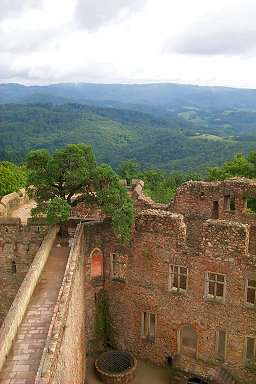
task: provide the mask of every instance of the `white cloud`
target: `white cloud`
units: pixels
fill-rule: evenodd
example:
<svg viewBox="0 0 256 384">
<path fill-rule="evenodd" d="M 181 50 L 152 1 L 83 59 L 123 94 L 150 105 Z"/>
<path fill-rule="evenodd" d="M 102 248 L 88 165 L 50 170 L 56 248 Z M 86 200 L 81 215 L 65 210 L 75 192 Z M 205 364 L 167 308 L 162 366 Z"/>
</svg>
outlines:
<svg viewBox="0 0 256 384">
<path fill-rule="evenodd" d="M 103 25 L 109 24 L 111 22 L 115 20 L 122 20 L 126 17 L 131 13 L 140 10 L 147 2 L 147 0 L 113 0 L 109 1 L 95 0 L 78 0 L 77 5 L 75 11 L 75 16 L 78 21 L 83 28 L 90 30 L 94 30 Z"/>
<path fill-rule="evenodd" d="M 170 37 L 165 44 L 165 52 L 185 54 L 210 55 L 236 55 L 254 53 L 256 45 L 256 27 L 255 23 L 256 13 L 256 3 L 246 0 L 243 2 L 223 2 L 221 9 L 217 9 L 211 12 L 207 12 L 199 17 L 179 34 Z"/>
<path fill-rule="evenodd" d="M 38 0 L 0 0 L 0 20 L 16 17 L 24 12 L 26 9 L 30 9 L 39 6 L 41 2 Z"/>
<path fill-rule="evenodd" d="M 42 84 L 61 81 L 72 82 L 155 82 L 164 81 L 200 84 L 256 87 L 256 79 L 253 84 L 255 61 L 254 57 L 256 42 L 256 29 L 254 21 L 256 17 L 256 2 L 247 0 L 123 0 L 66 0 L 16 0 L 12 1 L 0 0 L 0 7 L 7 7 L 5 15 L 0 24 L 0 82 L 16 81 L 27 84 L 38 83 Z"/>
</svg>

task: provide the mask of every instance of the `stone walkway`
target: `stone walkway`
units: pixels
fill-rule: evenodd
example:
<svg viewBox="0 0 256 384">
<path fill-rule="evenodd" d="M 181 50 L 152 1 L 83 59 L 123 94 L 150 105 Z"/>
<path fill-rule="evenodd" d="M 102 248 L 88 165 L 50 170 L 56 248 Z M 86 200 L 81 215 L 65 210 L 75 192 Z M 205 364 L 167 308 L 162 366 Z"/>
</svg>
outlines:
<svg viewBox="0 0 256 384">
<path fill-rule="evenodd" d="M 65 269 L 67 262 L 70 249 L 65 242 L 61 247 L 57 247 L 57 242 L 55 242 L 44 269 L 41 278 L 36 287 L 23 320 L 19 329 L 11 351 L 0 373 L 0 384 L 33 384 L 43 351 L 54 308 L 63 278 Z"/>
</svg>

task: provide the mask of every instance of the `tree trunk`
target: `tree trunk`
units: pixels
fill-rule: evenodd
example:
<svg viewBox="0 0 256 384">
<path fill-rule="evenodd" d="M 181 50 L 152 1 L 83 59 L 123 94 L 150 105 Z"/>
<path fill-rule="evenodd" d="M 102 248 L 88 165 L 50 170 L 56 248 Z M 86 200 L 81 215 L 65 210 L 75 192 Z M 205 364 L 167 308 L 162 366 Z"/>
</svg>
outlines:
<svg viewBox="0 0 256 384">
<path fill-rule="evenodd" d="M 58 234 L 60 236 L 63 238 L 65 238 L 69 237 L 68 226 L 68 222 L 66 221 L 60 223 L 60 228 Z"/>
</svg>

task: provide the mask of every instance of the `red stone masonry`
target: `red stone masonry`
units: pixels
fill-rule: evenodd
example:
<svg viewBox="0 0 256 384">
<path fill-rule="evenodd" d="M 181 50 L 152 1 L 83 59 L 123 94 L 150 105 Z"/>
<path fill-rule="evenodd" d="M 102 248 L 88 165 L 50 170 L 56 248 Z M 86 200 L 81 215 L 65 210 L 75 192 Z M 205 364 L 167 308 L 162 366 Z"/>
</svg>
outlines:
<svg viewBox="0 0 256 384">
<path fill-rule="evenodd" d="M 256 246 L 255 232 L 256 216 L 246 210 L 246 199 L 256 197 L 256 182 L 244 179 L 232 179 L 221 183 L 187 182 L 182 186 L 168 207 L 152 204 L 140 195 L 136 201 L 136 223 L 131 242 L 128 246 L 121 246 L 111 231 L 107 221 L 92 226 L 84 238 L 88 256 L 96 248 L 101 249 L 103 256 L 103 275 L 99 285 L 90 278 L 90 258 L 85 259 L 87 295 L 86 299 L 87 315 L 90 319 L 87 330 L 88 350 L 96 350 L 99 346 L 95 325 L 97 314 L 97 292 L 104 290 L 108 297 L 108 306 L 112 329 L 109 340 L 115 347 L 131 351 L 138 357 L 150 360 L 162 365 L 167 363 L 168 356 L 172 356 L 174 365 L 207 379 L 229 377 L 230 382 L 249 384 L 256 384 L 256 304 L 252 304 L 256 279 L 256 266 L 255 262 Z M 113 253 L 117 260 L 126 254 L 127 265 L 120 267 L 125 268 L 125 278 L 119 279 L 113 278 Z"/>
</svg>

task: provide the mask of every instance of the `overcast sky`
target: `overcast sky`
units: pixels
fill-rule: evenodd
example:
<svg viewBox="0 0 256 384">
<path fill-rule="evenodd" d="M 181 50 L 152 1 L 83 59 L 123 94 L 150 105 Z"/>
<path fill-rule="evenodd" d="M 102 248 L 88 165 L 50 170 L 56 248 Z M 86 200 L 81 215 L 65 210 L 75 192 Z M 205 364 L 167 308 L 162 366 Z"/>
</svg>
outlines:
<svg viewBox="0 0 256 384">
<path fill-rule="evenodd" d="M 130 83 L 170 82 L 206 85 L 220 85 L 251 88 L 256 88 L 256 0 L 0 0 L 0 82 L 16 82 L 27 85 L 63 82 Z"/>
</svg>

